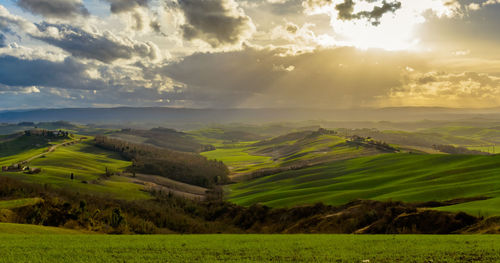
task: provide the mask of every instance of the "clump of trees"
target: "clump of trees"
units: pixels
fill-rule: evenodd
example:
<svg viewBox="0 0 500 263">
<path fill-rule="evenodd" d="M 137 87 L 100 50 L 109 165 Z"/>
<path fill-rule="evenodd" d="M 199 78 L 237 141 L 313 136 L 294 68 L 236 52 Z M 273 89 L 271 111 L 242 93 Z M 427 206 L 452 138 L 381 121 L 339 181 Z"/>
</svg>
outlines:
<svg viewBox="0 0 500 263">
<path fill-rule="evenodd" d="M 209 160 L 200 154 L 180 152 L 147 145 L 130 143 L 130 142 L 114 139 L 104 136 L 95 136 L 95 145 L 102 148 L 120 153 L 124 158 L 133 162 L 133 166 L 129 167 L 129 172 L 134 173 L 141 173 L 158 175 L 186 183 L 206 187 L 211 187 L 229 182 L 229 171 L 223 162 L 215 160 Z"/>
<path fill-rule="evenodd" d="M 348 143 L 360 146 L 362 146 L 370 148 L 375 148 L 381 151 L 390 152 L 398 152 L 399 150 L 391 146 L 385 142 L 384 141 L 380 141 L 374 140 L 370 137 L 364 137 L 356 135 L 354 135 L 349 137 Z"/>
<path fill-rule="evenodd" d="M 476 155 L 489 155 L 489 153 L 484 152 L 475 150 L 471 150 L 464 147 L 456 147 L 452 145 L 432 145 L 433 149 L 437 150 L 444 153 L 453 154 L 457 154 Z"/>
<path fill-rule="evenodd" d="M 55 131 L 48 130 L 44 129 L 33 129 L 31 130 L 25 130 L 24 133 L 27 136 L 38 136 L 48 138 L 68 138 L 70 134 L 69 132 L 61 130 Z"/>
</svg>

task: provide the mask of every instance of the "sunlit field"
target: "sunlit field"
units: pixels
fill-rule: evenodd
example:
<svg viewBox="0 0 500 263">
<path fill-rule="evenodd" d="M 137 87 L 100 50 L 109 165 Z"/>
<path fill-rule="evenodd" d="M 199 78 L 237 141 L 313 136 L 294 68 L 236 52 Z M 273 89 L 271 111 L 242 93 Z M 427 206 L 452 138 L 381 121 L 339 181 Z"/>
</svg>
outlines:
<svg viewBox="0 0 500 263">
<path fill-rule="evenodd" d="M 22 234 L 0 234 L 0 262 L 449 262 L 495 262 L 500 260 L 500 236 L 483 235 L 483 236 L 456 235 L 444 236 L 400 235 L 369 236 L 361 235 L 196 235 L 182 236 L 178 235 L 140 236 L 69 235 L 40 235 L 30 236 Z"/>
</svg>

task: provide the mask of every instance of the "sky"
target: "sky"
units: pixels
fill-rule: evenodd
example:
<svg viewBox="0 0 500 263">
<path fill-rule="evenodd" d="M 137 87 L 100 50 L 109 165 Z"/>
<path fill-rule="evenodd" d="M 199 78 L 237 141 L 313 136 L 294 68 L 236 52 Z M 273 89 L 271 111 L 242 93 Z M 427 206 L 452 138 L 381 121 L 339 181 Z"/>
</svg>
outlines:
<svg viewBox="0 0 500 263">
<path fill-rule="evenodd" d="M 423 106 L 430 107 L 483 108 L 500 107 L 500 0 L 210 0 L 0 0 L 0 110 L 44 108 L 133 106 L 139 107 L 240 108 L 311 108 L 334 109 Z"/>
</svg>

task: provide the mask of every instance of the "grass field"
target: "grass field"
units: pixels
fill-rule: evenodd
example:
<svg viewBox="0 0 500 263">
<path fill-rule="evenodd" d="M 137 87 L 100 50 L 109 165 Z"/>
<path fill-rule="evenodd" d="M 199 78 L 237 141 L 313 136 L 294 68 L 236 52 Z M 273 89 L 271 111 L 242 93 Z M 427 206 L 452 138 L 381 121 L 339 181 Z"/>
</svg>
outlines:
<svg viewBox="0 0 500 263">
<path fill-rule="evenodd" d="M 62 228 L 54 227 L 50 227 L 34 225 L 22 224 L 4 223 L 0 223 L 0 243 L 3 243 L 7 239 L 16 235 L 40 235 L 45 234 L 43 235 L 52 234 L 82 234 L 82 232 L 74 230 Z M 0 245 L 0 255 L 3 255 L 2 246 L 4 245 Z M 2 260 L 0 256 L 0 261 Z"/>
<path fill-rule="evenodd" d="M 500 156 L 431 155 L 397 154 L 387 154 L 334 162 L 305 169 L 284 172 L 246 182 L 230 185 L 229 200 L 242 205 L 250 205 L 258 202 L 275 207 L 289 206 L 308 203 L 323 202 L 334 205 L 340 205 L 356 199 L 386 200 L 391 199 L 411 202 L 437 200 L 447 200 L 455 198 L 485 196 L 494 198 L 488 200 L 473 202 L 445 208 L 452 211 L 462 210 L 471 214 L 492 215 L 500 215 Z"/>
<path fill-rule="evenodd" d="M 223 161 L 233 173 L 238 173 L 249 172 L 265 168 L 269 168 L 277 166 L 277 163 L 273 162 L 271 157 L 256 155 L 249 153 L 254 148 L 243 145 L 236 146 L 228 146 L 219 148 L 213 151 L 203 152 L 201 154 L 209 159 L 215 159 Z"/>
<path fill-rule="evenodd" d="M 21 198 L 23 199 L 5 200 L 0 200 L 0 209 L 8 209 L 26 206 L 29 206 L 34 205 L 43 200 L 40 198 Z"/>
<path fill-rule="evenodd" d="M 31 183 L 48 184 L 54 187 L 69 189 L 84 193 L 94 193 L 111 196 L 117 198 L 130 200 L 151 198 L 150 195 L 142 190 L 142 186 L 132 183 L 126 178 L 118 176 L 112 176 L 108 178 L 104 178 L 106 168 L 110 171 L 114 172 L 121 171 L 131 163 L 122 159 L 119 154 L 100 149 L 88 143 L 83 142 L 68 146 L 62 146 L 58 148 L 53 152 L 47 153 L 44 157 L 35 159 L 28 164 L 31 167 L 41 168 L 42 172 L 38 174 L 27 174 L 20 172 L 16 172 L 0 173 L 0 175 L 18 179 L 22 181 Z M 29 157 L 37 154 L 37 151 L 30 150 L 10 157 L 10 161 Z M 72 172 L 74 175 L 74 180 L 69 179 Z"/>
<path fill-rule="evenodd" d="M 222 262 L 392 262 L 500 262 L 500 236 L 484 235 L 467 236 L 463 235 L 459 236 L 384 235 L 378 236 L 350 235 L 190 235 L 186 236 L 174 235 L 142 236 L 82 235 L 36 235 L 38 236 L 0 234 L 0 262 Z"/>
<path fill-rule="evenodd" d="M 329 160 L 353 158 L 373 154 L 378 154 L 379 152 L 373 149 L 368 149 L 364 147 L 349 145 L 346 144 L 346 139 L 335 135 L 320 135 L 316 136 L 278 140 L 275 142 L 263 143 L 259 145 L 255 145 L 256 142 L 243 142 L 231 144 L 219 145 L 216 150 L 200 153 L 204 156 L 210 159 L 215 159 L 223 161 L 229 168 L 234 175 L 253 172 L 261 169 L 274 168 L 282 166 L 292 166 L 295 164 L 307 162 L 321 163 Z"/>
</svg>

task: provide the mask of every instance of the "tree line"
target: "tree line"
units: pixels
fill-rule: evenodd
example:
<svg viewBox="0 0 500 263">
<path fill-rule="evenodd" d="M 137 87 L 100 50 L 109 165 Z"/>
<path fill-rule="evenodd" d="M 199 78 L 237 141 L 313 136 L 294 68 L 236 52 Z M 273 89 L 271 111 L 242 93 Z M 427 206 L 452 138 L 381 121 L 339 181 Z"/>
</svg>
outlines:
<svg viewBox="0 0 500 263">
<path fill-rule="evenodd" d="M 215 160 L 209 160 L 205 157 L 198 154 L 181 152 L 171 150 L 148 145 L 131 143 L 126 141 L 111 138 L 104 136 L 95 136 L 95 145 L 101 148 L 113 151 L 120 153 L 122 157 L 133 162 L 132 166 L 127 170 L 132 173 L 140 173 L 157 175 L 169 178 L 178 181 L 204 187 L 211 187 L 229 182 L 229 170 L 223 162 Z"/>
<path fill-rule="evenodd" d="M 489 227 L 482 219 L 462 213 L 452 213 L 420 208 L 446 205 L 436 201 L 432 204 L 412 204 L 400 202 L 359 200 L 340 206 L 331 206 L 320 203 L 290 208 L 272 208 L 258 204 L 248 207 L 244 207 L 219 200 L 213 200 L 198 202 L 176 197 L 168 193 L 160 192 L 154 193 L 155 199 L 130 201 L 112 199 L 104 196 L 82 194 L 68 189 L 53 189 L 47 185 L 37 185 L 24 183 L 13 179 L 0 177 L 0 200 L 10 200 L 19 198 L 36 197 L 44 200 L 34 205 L 8 209 L 0 209 L 0 222 L 20 223 L 80 229 L 103 233 L 118 234 L 203 233 L 360 233 L 379 234 L 420 233 L 439 234 L 481 232 L 481 226 Z"/>
</svg>

